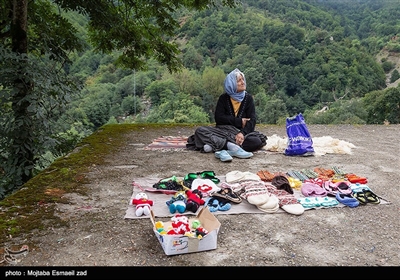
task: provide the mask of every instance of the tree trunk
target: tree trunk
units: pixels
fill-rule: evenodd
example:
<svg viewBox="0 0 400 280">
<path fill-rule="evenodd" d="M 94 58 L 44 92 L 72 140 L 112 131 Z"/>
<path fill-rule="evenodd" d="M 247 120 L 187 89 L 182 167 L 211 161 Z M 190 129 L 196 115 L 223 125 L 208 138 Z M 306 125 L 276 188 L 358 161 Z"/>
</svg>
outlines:
<svg viewBox="0 0 400 280">
<path fill-rule="evenodd" d="M 32 93 L 33 85 L 31 78 L 28 74 L 27 68 L 28 64 L 27 55 L 25 59 L 18 67 L 18 75 L 14 82 L 14 87 L 17 91 L 12 101 L 12 108 L 15 120 L 13 146 L 12 144 L 12 149 L 15 153 L 16 159 L 16 166 L 22 171 L 20 175 L 22 177 L 15 179 L 20 183 L 25 183 L 32 177 L 34 164 L 34 159 L 33 144 L 34 139 L 32 133 L 32 116 L 28 109 L 30 102 L 28 97 Z M 28 0 L 13 0 L 13 18 L 11 27 L 12 47 L 12 51 L 23 56 L 28 54 L 27 22 Z"/>
</svg>

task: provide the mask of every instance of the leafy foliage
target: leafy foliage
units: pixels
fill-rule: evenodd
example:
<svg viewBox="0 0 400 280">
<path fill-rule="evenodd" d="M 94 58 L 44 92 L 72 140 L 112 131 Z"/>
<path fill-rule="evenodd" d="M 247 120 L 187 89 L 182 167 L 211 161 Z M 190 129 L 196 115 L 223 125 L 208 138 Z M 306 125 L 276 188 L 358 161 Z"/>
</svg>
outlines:
<svg viewBox="0 0 400 280">
<path fill-rule="evenodd" d="M 391 75 L 390 82 L 393 83 L 396 81 L 400 78 L 400 74 L 396 68 L 395 71 L 394 69 Z"/>
<path fill-rule="evenodd" d="M 0 88 L 1 111 L 0 128 L 1 141 L 0 150 L 0 165 L 6 176 L 2 179 L 7 182 L 7 188 L 2 189 L 0 196 L 23 184 L 23 178 L 29 178 L 35 174 L 35 166 L 41 155 L 55 146 L 58 142 L 50 136 L 55 132 L 55 120 L 65 111 L 66 105 L 79 89 L 79 83 L 60 73 L 57 69 L 60 65 L 51 61 L 49 57 L 43 57 L 39 59 L 31 56 L 28 61 L 22 56 L 0 47 L 0 74 L 4 88 Z M 19 91 L 9 87 L 20 74 L 35 84 L 33 92 L 22 99 L 18 100 Z M 13 105 L 16 101 L 28 104 L 26 111 L 21 114 L 14 114 Z M 24 65 L 22 75 L 20 68 L 12 67 L 16 65 Z"/>
<path fill-rule="evenodd" d="M 170 72 L 177 71 L 181 66 L 178 45 L 171 39 L 179 25 L 177 19 L 173 16 L 175 11 L 182 8 L 195 9 L 206 9 L 208 5 L 215 6 L 216 2 L 212 0 L 188 1 L 123 1 L 92 0 L 16 1 L 0 0 L 1 11 L 0 34 L 0 74 L 2 78 L 0 82 L 1 118 L 2 129 L 0 139 L 0 167 L 4 174 L 0 188 L 0 197 L 22 185 L 34 175 L 35 166 L 40 165 L 40 157 L 57 145 L 52 129 L 63 126 L 55 121 L 64 111 L 68 102 L 73 101 L 72 96 L 80 82 L 72 80 L 73 76 L 67 76 L 70 72 L 71 52 L 81 52 L 90 46 L 88 42 L 93 43 L 94 51 L 110 54 L 107 58 L 116 56 L 115 64 L 102 64 L 96 58 L 88 57 L 91 63 L 86 69 L 88 74 L 98 70 L 103 71 L 96 82 L 104 84 L 115 84 L 126 75 L 124 71 L 116 69 L 116 65 L 136 69 L 142 69 L 152 57 L 166 66 Z M 110 112 L 119 112 L 112 105 L 114 101 L 122 102 L 118 97 L 107 92 L 95 91 L 100 98 L 88 98 L 89 103 L 83 103 L 82 107 L 74 113 L 67 112 L 68 116 L 82 115 L 82 123 L 88 122 L 96 128 L 106 123 L 111 117 Z M 87 25 L 70 22 L 73 11 L 87 18 Z M 222 0 L 223 5 L 234 6 L 235 0 Z M 87 79 L 86 75 L 77 75 L 81 82 Z M 78 17 L 79 22 L 84 23 L 83 17 Z M 83 31 L 82 26 L 87 27 L 87 33 Z M 77 120 L 70 120 L 75 124 Z"/>
<path fill-rule="evenodd" d="M 386 121 L 397 124 L 400 123 L 400 86 L 382 91 L 374 91 L 366 94 L 363 100 L 364 101 L 364 105 L 368 113 L 367 119 L 368 123 L 375 124 L 380 124 Z"/>
<path fill-rule="evenodd" d="M 234 0 L 165 1 L 131 0 L 114 1 L 92 0 L 17 1 L 17 8 L 23 11 L 22 3 L 27 3 L 27 17 L 13 21 L 13 1 L 0 0 L 0 97 L 1 103 L 0 166 L 5 175 L 0 178 L 0 197 L 20 186 L 55 158 L 64 154 L 86 136 L 107 123 L 127 122 L 180 123 L 213 123 L 215 103 L 222 91 L 225 74 L 237 67 L 246 74 L 247 89 L 254 96 L 259 123 L 282 124 L 286 117 L 303 112 L 308 123 L 399 123 L 399 88 L 386 88 L 386 75 L 391 75 L 391 83 L 398 79 L 397 66 L 385 58 L 378 62 L 374 56 L 383 49 L 393 55 L 400 53 L 400 41 L 397 36 L 400 32 L 400 6 L 392 1 L 377 1 L 249 0 L 240 3 Z"/>
<path fill-rule="evenodd" d="M 208 116 L 201 108 L 197 106 L 189 99 L 187 94 L 180 92 L 176 94 L 169 90 L 165 91 L 165 95 L 162 99 L 160 105 L 156 109 L 152 110 L 147 118 L 147 122 L 154 123 L 205 123 L 209 122 Z"/>
</svg>

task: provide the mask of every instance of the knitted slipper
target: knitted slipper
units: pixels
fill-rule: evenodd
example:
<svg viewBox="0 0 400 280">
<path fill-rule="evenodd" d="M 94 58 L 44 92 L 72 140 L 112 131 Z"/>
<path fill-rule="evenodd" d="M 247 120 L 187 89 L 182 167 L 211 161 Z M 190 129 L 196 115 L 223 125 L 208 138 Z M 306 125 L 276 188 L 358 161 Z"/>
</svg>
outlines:
<svg viewBox="0 0 400 280">
<path fill-rule="evenodd" d="M 349 182 L 354 183 L 367 184 L 368 181 L 366 177 L 362 177 L 357 175 L 353 173 L 350 173 L 345 175 Z"/>
<path fill-rule="evenodd" d="M 259 170 L 256 174 L 259 176 L 261 180 L 267 182 L 271 182 L 274 177 L 274 175 L 267 170 Z"/>
<path fill-rule="evenodd" d="M 372 190 L 367 186 L 369 185 L 357 183 L 352 184 L 354 183 L 350 184 L 349 186 L 352 190 L 353 193 L 360 192 L 362 192 L 364 190 Z"/>
<path fill-rule="evenodd" d="M 314 168 L 314 170 L 317 174 L 318 172 L 318 178 L 331 178 L 335 175 L 335 171 L 331 169 L 326 169 L 318 167 Z"/>
<path fill-rule="evenodd" d="M 324 182 L 323 187 L 326 190 L 327 194 L 327 195 L 334 196 L 335 198 L 337 191 L 338 193 L 338 190 L 337 185 L 329 180 Z"/>
<path fill-rule="evenodd" d="M 262 211 L 268 213 L 274 213 L 278 211 L 279 209 L 279 200 L 275 195 L 271 195 L 267 203 L 266 203 L 262 205 L 258 205 L 257 208 Z"/>
<path fill-rule="evenodd" d="M 300 215 L 304 213 L 305 210 L 302 204 L 298 203 L 294 204 L 291 204 L 283 205 L 281 208 L 285 211 L 290 214 L 296 215 Z"/>
<path fill-rule="evenodd" d="M 242 194 L 242 198 L 243 196 L 249 203 L 257 206 L 262 205 L 268 202 L 270 195 L 267 189 L 264 185 L 250 185 L 245 187 L 245 193 Z"/>
<path fill-rule="evenodd" d="M 311 183 L 319 185 L 321 187 L 323 187 L 323 185 L 325 181 L 319 178 L 312 178 L 305 180 L 304 183 Z"/>
<path fill-rule="evenodd" d="M 299 180 L 299 179 L 291 177 L 292 176 L 288 176 L 288 180 L 290 185 L 292 188 L 293 189 L 301 190 L 299 189 L 301 189 L 302 181 Z"/>
<path fill-rule="evenodd" d="M 289 193 L 292 194 L 294 193 L 292 188 L 290 185 L 289 181 L 287 177 L 282 175 L 275 175 L 271 183 L 273 185 L 278 189 L 280 190 L 284 190 Z"/>
<path fill-rule="evenodd" d="M 316 196 L 323 197 L 327 195 L 327 191 L 323 188 L 316 184 L 308 182 L 306 182 L 302 184 L 301 188 L 301 192 L 304 196 L 308 197 L 309 196 Z"/>
<path fill-rule="evenodd" d="M 369 190 L 364 190 L 363 192 L 368 203 L 377 204 L 381 203 L 379 198 L 376 194 Z"/>
<path fill-rule="evenodd" d="M 270 197 L 268 193 L 266 192 L 267 193 L 263 193 L 251 194 L 247 196 L 247 201 L 251 204 L 258 206 L 267 203 Z"/>
<path fill-rule="evenodd" d="M 218 210 L 221 211 L 227 211 L 231 209 L 231 202 L 230 204 L 227 200 L 223 199 L 220 202 L 219 200 L 218 206 Z"/>
<path fill-rule="evenodd" d="M 364 205 L 368 203 L 368 201 L 366 197 L 364 192 L 355 192 L 354 194 L 353 192 L 353 197 L 355 197 L 359 202 L 359 204 Z"/>
<path fill-rule="evenodd" d="M 350 195 L 343 194 L 339 192 L 336 195 L 336 199 L 341 203 L 352 208 L 359 206 L 359 201 L 350 194 Z"/>
<path fill-rule="evenodd" d="M 275 213 L 279 210 L 279 206 L 274 207 L 276 208 L 268 209 L 257 207 L 257 208 L 262 211 L 268 213 Z"/>
<path fill-rule="evenodd" d="M 325 207 L 332 207 L 337 205 L 340 203 L 334 198 L 329 197 L 326 197 L 322 198 L 318 198 L 318 200 L 322 200 L 321 203 L 322 206 Z"/>
<path fill-rule="evenodd" d="M 299 199 L 298 198 L 299 203 L 305 208 L 309 208 L 328 207 L 332 207 L 338 205 L 339 202 L 334 198 L 328 197 L 303 197 Z"/>
<path fill-rule="evenodd" d="M 269 212 L 271 211 L 276 212 L 277 210 L 276 211 L 277 205 L 279 209 L 279 199 L 274 195 L 270 195 L 270 196 L 267 202 L 263 204 L 256 205 L 258 209 L 263 210 L 261 211 Z"/>
<path fill-rule="evenodd" d="M 228 200 L 232 202 L 237 204 L 242 202 L 242 200 L 240 196 L 239 197 L 236 193 L 235 194 L 231 188 L 222 188 L 221 190 L 213 193 L 212 194 L 213 197 L 220 197 Z"/>
<path fill-rule="evenodd" d="M 303 182 L 308 179 L 310 178 L 302 173 L 302 172 L 294 170 L 290 170 L 292 171 L 288 171 L 286 174 L 291 177 L 296 178 Z"/>
<path fill-rule="evenodd" d="M 221 190 L 221 188 L 216 185 L 211 179 L 205 179 L 197 178 L 193 180 L 191 184 L 191 190 L 193 191 L 197 189 L 198 190 L 202 193 L 203 197 L 205 197 L 209 196 L 214 192 Z"/>
<path fill-rule="evenodd" d="M 341 181 L 334 183 L 338 191 L 339 192 L 343 194 L 348 195 L 352 194 L 352 188 L 351 190 L 350 185 L 351 183 L 347 181 Z"/>
<path fill-rule="evenodd" d="M 219 206 L 219 202 L 216 198 L 210 197 L 207 202 L 207 206 L 210 212 L 214 212 L 218 211 Z"/>
<path fill-rule="evenodd" d="M 305 208 L 313 208 L 320 207 L 321 205 L 316 199 L 318 198 L 316 197 L 303 197 L 299 199 L 299 203 Z"/>
<path fill-rule="evenodd" d="M 337 175 L 345 176 L 347 173 L 342 170 L 338 167 L 337 166 L 333 166 L 332 168 L 334 171 L 336 176 Z"/>
<path fill-rule="evenodd" d="M 310 169 L 304 169 L 300 171 L 310 179 L 314 179 L 318 178 L 318 173 L 317 173 L 314 171 Z"/>
<path fill-rule="evenodd" d="M 228 183 L 233 183 L 240 182 L 240 180 L 244 177 L 244 173 L 240 171 L 239 171 L 236 170 L 228 172 L 225 176 L 225 181 Z"/>
<path fill-rule="evenodd" d="M 244 171 L 246 172 L 243 172 L 243 179 L 242 177 L 241 181 L 260 181 L 260 177 L 256 174 L 248 171 Z"/>
</svg>

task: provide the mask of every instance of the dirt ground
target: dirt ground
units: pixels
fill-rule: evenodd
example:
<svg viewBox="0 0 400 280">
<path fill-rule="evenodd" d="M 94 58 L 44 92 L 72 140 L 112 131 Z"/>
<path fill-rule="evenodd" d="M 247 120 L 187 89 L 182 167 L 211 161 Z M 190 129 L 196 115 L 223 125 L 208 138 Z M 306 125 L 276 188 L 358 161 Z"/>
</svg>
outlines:
<svg viewBox="0 0 400 280">
<path fill-rule="evenodd" d="M 69 205 L 58 205 L 58 214 L 70 224 L 67 228 L 49 228 L 31 235 L 23 240 L 10 240 L 10 244 L 34 244 L 27 255 L 18 258 L 18 267 L 80 266 L 91 267 L 100 266 L 106 267 L 119 266 L 130 267 L 153 266 L 282 266 L 288 267 L 309 266 L 365 266 L 398 267 L 400 263 L 400 221 L 399 217 L 400 175 L 400 125 L 308 125 L 312 137 L 330 136 L 356 145 L 351 154 L 327 154 L 322 156 L 300 157 L 288 157 L 281 153 L 268 152 L 256 153 L 252 159 L 235 159 L 229 163 L 216 159 L 213 154 L 204 154 L 193 151 L 150 151 L 143 148 L 159 136 L 176 135 L 190 136 L 194 128 L 151 128 L 127 135 L 126 144 L 117 153 L 109 154 L 104 165 L 91 167 L 89 190 L 89 195 L 68 194 L 71 201 Z M 310 210 L 299 216 L 286 213 L 262 214 L 216 215 L 221 223 L 217 249 L 198 253 L 170 256 L 165 255 L 152 230 L 150 219 L 125 220 L 124 216 L 132 190 L 133 178 L 151 176 L 163 178 L 211 169 L 221 176 L 232 170 L 256 172 L 260 170 L 279 171 L 310 169 L 317 167 L 329 168 L 338 166 L 344 171 L 367 177 L 369 186 L 376 193 L 392 203 L 385 205 L 369 205 L 365 206 Z M 285 126 L 262 126 L 257 129 L 269 136 L 275 134 L 286 138 Z M 9 263 L 8 268 L 15 266 Z"/>
</svg>

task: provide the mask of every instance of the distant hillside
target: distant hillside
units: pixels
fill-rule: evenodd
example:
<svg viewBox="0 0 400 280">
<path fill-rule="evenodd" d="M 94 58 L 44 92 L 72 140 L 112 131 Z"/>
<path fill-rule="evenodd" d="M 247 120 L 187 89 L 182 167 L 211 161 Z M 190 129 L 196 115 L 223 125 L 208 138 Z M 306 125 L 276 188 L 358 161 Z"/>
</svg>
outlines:
<svg viewBox="0 0 400 280">
<path fill-rule="evenodd" d="M 397 87 L 400 82 L 400 79 L 398 79 L 394 82 L 390 84 L 390 79 L 393 71 L 396 69 L 400 72 L 400 54 L 395 52 L 390 52 L 386 49 L 382 49 L 376 57 L 378 62 L 381 62 L 382 60 L 386 60 L 394 64 L 394 68 L 388 73 L 386 75 L 386 84 L 388 88 Z"/>
</svg>

